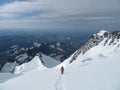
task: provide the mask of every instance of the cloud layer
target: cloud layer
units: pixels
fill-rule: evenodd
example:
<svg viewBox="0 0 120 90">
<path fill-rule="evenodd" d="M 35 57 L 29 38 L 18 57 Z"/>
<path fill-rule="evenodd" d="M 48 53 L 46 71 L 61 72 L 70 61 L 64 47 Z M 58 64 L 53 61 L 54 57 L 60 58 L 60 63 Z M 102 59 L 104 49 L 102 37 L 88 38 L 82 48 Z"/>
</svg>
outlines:
<svg viewBox="0 0 120 90">
<path fill-rule="evenodd" d="M 4 4 L 1 4 L 0 7 L 0 25 L 1 29 L 5 28 L 12 29 L 12 28 L 38 29 L 61 28 L 61 27 L 70 29 L 71 27 L 80 29 L 84 29 L 84 26 L 87 30 L 86 25 L 90 24 L 89 25 L 91 29 L 94 28 L 94 24 L 96 27 L 96 25 L 100 26 L 104 25 L 107 27 L 106 25 L 119 24 L 120 24 L 120 1 L 118 0 L 76 0 L 7 0 L 7 1 L 3 3 L 1 0 L 0 2 Z M 116 27 L 120 28 L 119 26 Z"/>
</svg>

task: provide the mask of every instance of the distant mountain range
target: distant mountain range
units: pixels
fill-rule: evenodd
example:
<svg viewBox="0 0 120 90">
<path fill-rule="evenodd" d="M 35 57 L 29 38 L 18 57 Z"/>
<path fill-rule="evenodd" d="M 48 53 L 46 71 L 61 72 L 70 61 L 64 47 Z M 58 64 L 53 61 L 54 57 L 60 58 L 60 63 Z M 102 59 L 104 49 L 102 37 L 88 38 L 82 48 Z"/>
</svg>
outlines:
<svg viewBox="0 0 120 90">
<path fill-rule="evenodd" d="M 15 66 L 20 65 L 27 62 L 31 61 L 35 56 L 39 54 L 40 55 L 41 53 L 48 56 L 53 58 L 58 61 L 62 62 L 63 61 L 67 58 L 81 46 L 83 41 L 87 38 L 88 35 L 86 34 L 82 35 L 79 33 L 48 33 L 42 33 L 42 34 L 39 32 L 34 31 L 36 32 L 24 33 L 14 33 L 16 32 L 10 33 L 6 33 L 8 32 L 1 33 L 0 40 L 1 44 L 0 45 L 0 68 L 1 72 L 9 72 L 13 72 Z M 3 67 L 11 67 L 12 65 L 13 69 L 9 70 L 4 69 Z M 83 39 L 83 36 L 85 37 L 87 37 Z M 80 39 L 82 40 L 79 40 Z"/>
<path fill-rule="evenodd" d="M 106 50 L 106 52 L 105 54 L 109 52 L 109 53 L 111 52 L 120 46 L 119 42 L 120 36 L 120 32 L 118 31 L 110 32 L 103 30 L 101 30 L 101 31 L 97 33 L 92 35 L 83 45 L 81 43 L 77 42 L 71 40 L 71 37 L 65 37 L 63 41 L 51 42 L 37 43 L 39 42 L 33 42 L 33 45 L 30 47 L 21 47 L 18 45 L 14 45 L 10 47 L 10 49 L 0 54 L 1 60 L 0 58 L 1 72 L 14 72 L 15 67 L 28 62 L 32 60 L 35 56 L 39 56 L 41 61 L 43 64 L 45 66 L 49 68 L 55 67 L 57 65 L 61 62 L 68 58 L 69 63 L 71 63 L 79 57 L 83 57 L 85 55 L 89 53 L 95 55 L 93 54 L 97 55 L 96 54 L 104 56 L 104 52 L 102 52 L 102 48 L 104 50 Z M 52 67 L 48 62 L 47 64 L 46 59 L 43 59 L 44 55 L 45 57 L 47 54 L 48 58 L 55 58 L 50 62 L 58 62 L 55 64 L 53 63 Z M 90 52 L 91 48 L 95 48 L 96 47 L 101 47 L 99 48 L 98 48 Z M 73 53 L 76 49 L 77 51 L 74 53 Z M 72 56 L 69 55 L 73 54 L 72 55 Z M 80 47 L 79 49 L 77 48 Z M 98 46 L 99 45 L 101 46 Z M 48 61 L 49 63 L 49 60 Z"/>
</svg>

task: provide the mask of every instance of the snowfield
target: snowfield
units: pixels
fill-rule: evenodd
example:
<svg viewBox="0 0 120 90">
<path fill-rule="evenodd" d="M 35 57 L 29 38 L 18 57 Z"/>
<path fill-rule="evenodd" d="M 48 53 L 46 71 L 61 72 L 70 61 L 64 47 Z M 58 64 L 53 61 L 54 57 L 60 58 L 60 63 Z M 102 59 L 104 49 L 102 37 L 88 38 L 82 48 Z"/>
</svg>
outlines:
<svg viewBox="0 0 120 90">
<path fill-rule="evenodd" d="M 52 69 L 48 69 L 41 71 L 32 71 L 20 76 L 9 80 L 5 82 L 0 84 L 0 90 L 120 90 L 120 69 L 119 71 L 120 65 L 120 56 L 118 52 L 113 52 L 115 53 L 110 54 L 110 56 L 104 57 L 101 56 L 101 57 L 98 56 L 94 58 L 91 58 L 92 60 L 85 62 L 84 63 L 79 61 L 79 60 L 74 61 L 73 63 L 68 66 L 65 67 L 65 71 L 63 75 L 60 74 L 60 69 L 57 67 Z"/>
</svg>

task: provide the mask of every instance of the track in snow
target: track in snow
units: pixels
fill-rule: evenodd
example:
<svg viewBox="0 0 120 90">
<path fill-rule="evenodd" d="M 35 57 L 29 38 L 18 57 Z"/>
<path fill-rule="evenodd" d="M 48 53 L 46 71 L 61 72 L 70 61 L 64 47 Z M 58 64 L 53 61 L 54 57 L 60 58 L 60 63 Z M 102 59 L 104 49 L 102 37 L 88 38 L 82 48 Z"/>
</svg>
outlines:
<svg viewBox="0 0 120 90">
<path fill-rule="evenodd" d="M 63 79 L 62 75 L 60 75 L 55 85 L 56 90 L 66 90 L 65 85 L 63 81 Z"/>
</svg>

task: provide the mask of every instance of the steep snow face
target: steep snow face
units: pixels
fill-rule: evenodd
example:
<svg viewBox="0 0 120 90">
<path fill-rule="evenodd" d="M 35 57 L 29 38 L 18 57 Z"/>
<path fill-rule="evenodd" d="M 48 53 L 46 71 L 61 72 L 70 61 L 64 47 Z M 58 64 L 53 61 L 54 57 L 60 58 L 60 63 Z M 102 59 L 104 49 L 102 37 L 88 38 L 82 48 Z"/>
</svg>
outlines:
<svg viewBox="0 0 120 90">
<path fill-rule="evenodd" d="M 61 62 L 50 57 L 43 54 L 42 55 L 41 61 L 43 62 L 43 65 L 49 68 L 52 68 L 60 64 Z"/>
<path fill-rule="evenodd" d="M 113 52 L 120 47 L 120 32 L 117 31 L 113 32 L 108 32 L 104 30 L 101 31 L 96 34 L 95 34 L 88 39 L 87 43 L 86 41 L 84 45 L 80 47 L 80 49 L 75 52 L 69 59 L 71 59 L 68 61 L 70 61 L 69 63 L 73 62 L 75 60 L 79 57 L 87 56 L 87 57 L 101 54 L 106 56 Z"/>
<path fill-rule="evenodd" d="M 35 56 L 30 62 L 22 64 L 22 65 L 16 67 L 14 72 L 15 74 L 19 74 L 29 72 L 35 70 L 43 70 L 47 68 L 42 64 L 40 59 L 39 56 Z"/>
</svg>

